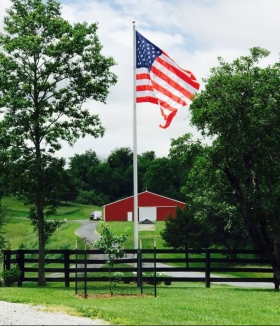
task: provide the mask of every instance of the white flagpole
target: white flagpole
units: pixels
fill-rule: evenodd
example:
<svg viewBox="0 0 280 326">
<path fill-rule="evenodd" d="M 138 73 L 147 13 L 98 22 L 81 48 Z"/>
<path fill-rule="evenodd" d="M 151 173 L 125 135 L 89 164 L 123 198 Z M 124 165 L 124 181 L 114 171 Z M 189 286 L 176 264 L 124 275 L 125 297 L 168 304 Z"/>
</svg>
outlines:
<svg viewBox="0 0 280 326">
<path fill-rule="evenodd" d="M 134 100 L 133 109 L 133 173 L 134 195 L 134 249 L 138 249 L 138 188 L 137 155 L 137 125 L 136 121 L 137 116 L 136 107 L 136 34 L 135 23 L 133 20 L 133 102 Z"/>
</svg>

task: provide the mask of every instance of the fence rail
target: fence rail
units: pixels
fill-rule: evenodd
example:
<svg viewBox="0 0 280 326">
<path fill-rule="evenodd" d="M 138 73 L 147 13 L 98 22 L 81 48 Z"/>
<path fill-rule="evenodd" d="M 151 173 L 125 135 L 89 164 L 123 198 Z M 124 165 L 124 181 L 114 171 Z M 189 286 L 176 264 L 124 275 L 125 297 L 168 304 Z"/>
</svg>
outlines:
<svg viewBox="0 0 280 326">
<path fill-rule="evenodd" d="M 122 279 L 125 283 L 135 281 L 140 284 L 153 278 L 152 272 L 156 283 L 159 273 L 165 273 L 164 281 L 181 282 L 204 282 L 206 287 L 210 287 L 210 284 L 214 282 L 258 282 L 273 283 L 276 290 L 280 288 L 273 273 L 273 270 L 268 260 L 261 257 L 259 251 L 249 250 L 239 250 L 235 251 L 211 249 L 203 250 L 143 249 L 139 250 L 125 250 L 126 257 L 121 259 L 116 260 L 114 266 L 110 271 L 124 273 Z M 84 282 L 86 274 L 86 282 L 97 282 L 107 280 L 105 275 L 108 271 L 108 267 L 106 267 L 106 256 L 102 250 L 47 250 L 45 254 L 45 262 L 46 282 L 64 282 L 66 287 L 70 287 L 70 282 Z M 4 251 L 4 270 L 9 270 L 13 266 L 17 264 L 21 271 L 21 277 L 18 285 L 21 286 L 23 282 L 38 282 L 38 250 L 30 250 L 20 249 L 18 250 L 8 250 Z M 233 273 L 242 273 L 241 277 L 232 277 Z M 191 272 L 199 272 L 199 276 L 192 277 Z M 250 277 L 252 276 L 244 277 L 248 273 L 260 276 Z"/>
</svg>

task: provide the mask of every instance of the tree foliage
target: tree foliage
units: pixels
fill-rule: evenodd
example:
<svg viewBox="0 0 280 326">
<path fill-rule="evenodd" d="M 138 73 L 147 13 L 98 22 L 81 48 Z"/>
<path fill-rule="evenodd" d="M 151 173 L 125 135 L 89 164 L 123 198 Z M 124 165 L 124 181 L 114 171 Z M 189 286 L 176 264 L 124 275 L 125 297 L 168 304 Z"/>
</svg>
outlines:
<svg viewBox="0 0 280 326">
<path fill-rule="evenodd" d="M 278 283 L 280 279 L 280 229 L 279 225 L 280 179 L 280 166 L 279 162 L 280 148 L 279 142 L 280 130 L 280 117 L 279 113 L 280 93 L 280 62 L 262 68 L 259 62 L 270 54 L 267 50 L 259 48 L 252 48 L 249 55 L 238 58 L 230 64 L 219 58 L 219 66 L 212 69 L 210 77 L 206 80 L 206 87 L 196 98 L 190 107 L 192 114 L 192 122 L 204 134 L 214 138 L 210 150 L 206 153 L 216 174 L 218 174 L 217 183 L 222 180 L 224 189 L 232 197 L 232 201 L 243 218 L 243 222 L 256 247 L 262 251 L 271 261 Z"/>
<path fill-rule="evenodd" d="M 170 156 L 177 159 L 185 170 L 185 183 L 181 190 L 188 202 L 192 203 L 195 207 L 195 217 L 207 223 L 207 227 L 212 230 L 212 241 L 211 245 L 224 247 L 228 249 L 235 249 L 247 247 L 250 243 L 244 224 L 241 218 L 240 210 L 238 209 L 236 200 L 232 195 L 232 191 L 223 174 L 221 171 L 213 169 L 213 165 L 210 159 L 212 146 L 204 145 L 199 140 L 193 141 L 190 133 L 173 140 L 171 144 Z"/>
<path fill-rule="evenodd" d="M 195 218 L 194 210 L 190 206 L 186 205 L 184 209 L 177 207 L 175 217 L 169 215 L 166 220 L 164 229 L 161 233 L 161 237 L 163 238 L 165 246 L 174 248 L 183 249 L 197 249 L 206 248 L 210 245 L 211 241 L 211 230 L 204 224 L 200 220 Z"/>
<path fill-rule="evenodd" d="M 98 138 L 105 133 L 98 116 L 90 113 L 83 105 L 87 99 L 105 102 L 110 86 L 116 83 L 116 76 L 109 70 L 115 64 L 113 58 L 103 56 L 101 52 L 102 47 L 97 36 L 97 24 L 77 23 L 72 25 L 61 17 L 61 8 L 59 3 L 54 0 L 11 0 L 12 6 L 7 10 L 7 14 L 4 19 L 4 32 L 0 36 L 0 104 L 3 119 L 0 123 L 1 131 L 1 141 L 6 150 L 6 164 L 13 178 L 13 191 L 24 195 L 28 203 L 33 203 L 36 208 L 36 215 L 33 210 L 30 216 L 38 231 L 39 251 L 39 285 L 45 285 L 44 267 L 45 229 L 45 209 L 50 204 L 55 209 L 54 200 L 55 194 L 48 191 L 48 172 L 53 171 L 52 166 L 57 165 L 59 160 L 54 157 L 55 152 L 60 149 L 62 140 L 72 144 L 79 138 L 88 134 Z"/>
</svg>

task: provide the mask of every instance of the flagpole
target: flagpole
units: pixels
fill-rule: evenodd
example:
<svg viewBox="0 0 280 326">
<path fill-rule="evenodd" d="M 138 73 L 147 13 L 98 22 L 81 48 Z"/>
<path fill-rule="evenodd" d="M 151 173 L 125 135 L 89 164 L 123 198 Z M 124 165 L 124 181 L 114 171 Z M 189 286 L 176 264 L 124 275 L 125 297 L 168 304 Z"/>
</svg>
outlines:
<svg viewBox="0 0 280 326">
<path fill-rule="evenodd" d="M 136 36 L 135 21 L 133 21 L 133 103 L 133 157 L 133 173 L 134 195 L 134 215 L 133 213 L 134 219 L 134 249 L 138 249 L 138 188 L 137 155 L 137 125 L 136 121 L 137 116 L 136 107 Z"/>
</svg>

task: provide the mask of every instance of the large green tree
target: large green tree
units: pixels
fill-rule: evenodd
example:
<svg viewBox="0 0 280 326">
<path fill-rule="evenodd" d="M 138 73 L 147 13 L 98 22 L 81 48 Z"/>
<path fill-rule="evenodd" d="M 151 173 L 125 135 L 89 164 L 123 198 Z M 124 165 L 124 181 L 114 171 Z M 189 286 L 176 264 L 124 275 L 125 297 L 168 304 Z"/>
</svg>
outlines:
<svg viewBox="0 0 280 326">
<path fill-rule="evenodd" d="M 174 161 L 169 158 L 162 157 L 164 158 L 157 158 L 152 161 L 146 171 L 143 177 L 143 188 L 145 188 L 152 192 L 179 200 L 183 200 L 181 196 L 179 191 L 180 185 L 179 181 L 180 177 L 178 173 L 178 164 Z"/>
<path fill-rule="evenodd" d="M 8 135 L 9 142 L 6 146 L 10 160 L 10 170 L 16 177 L 11 179 L 18 193 L 23 192 L 28 202 L 34 204 L 35 209 L 31 210 L 30 216 L 38 232 L 39 253 L 38 284 L 45 285 L 45 250 L 46 232 L 45 211 L 53 201 L 52 193 L 48 191 L 48 172 L 58 161 L 54 156 L 56 151 L 60 149 L 62 139 L 72 145 L 78 138 L 87 134 L 98 137 L 103 135 L 104 130 L 97 115 L 92 114 L 84 106 L 85 101 L 89 99 L 105 102 L 110 86 L 116 83 L 116 77 L 110 70 L 115 63 L 111 57 L 105 57 L 101 52 L 102 47 L 97 36 L 97 24 L 78 23 L 72 24 L 62 18 L 60 4 L 54 0 L 11 0 L 12 5 L 4 18 L 4 32 L 0 36 L 0 104 L 2 108 L 1 135 Z"/>
<path fill-rule="evenodd" d="M 93 150 L 88 150 L 83 154 L 75 154 L 74 156 L 70 158 L 69 167 L 69 171 L 76 185 L 79 190 L 84 190 L 88 191 L 92 190 L 91 185 L 90 179 L 91 179 L 90 175 L 92 170 L 100 163 L 101 163 L 101 160 Z"/>
<path fill-rule="evenodd" d="M 241 218 L 240 210 L 236 204 L 236 200 L 232 195 L 232 191 L 222 172 L 218 170 L 213 169 L 213 164 L 210 158 L 211 156 L 212 147 L 202 143 L 198 140 L 194 141 L 191 134 L 185 134 L 177 139 L 173 139 L 171 143 L 170 157 L 175 158 L 180 162 L 181 169 L 185 169 L 184 174 L 184 185 L 180 190 L 185 196 L 187 202 L 192 202 L 195 206 L 195 217 L 200 220 L 204 221 L 212 231 L 212 245 L 221 246 L 232 250 L 241 248 L 243 249 L 249 245 L 248 236 Z"/>
<path fill-rule="evenodd" d="M 208 157 L 215 171 L 220 171 L 230 187 L 231 193 L 242 216 L 244 224 L 256 247 L 262 251 L 271 262 L 276 278 L 276 282 L 280 282 L 280 163 L 279 159 L 280 153 L 280 113 L 280 62 L 267 66 L 260 65 L 260 60 L 270 55 L 267 50 L 259 48 L 251 48 L 250 55 L 241 57 L 228 64 L 219 57 L 219 66 L 211 70 L 211 74 L 207 80 L 205 89 L 196 98 L 190 107 L 192 114 L 192 123 L 206 135 L 214 138 Z"/>
</svg>

